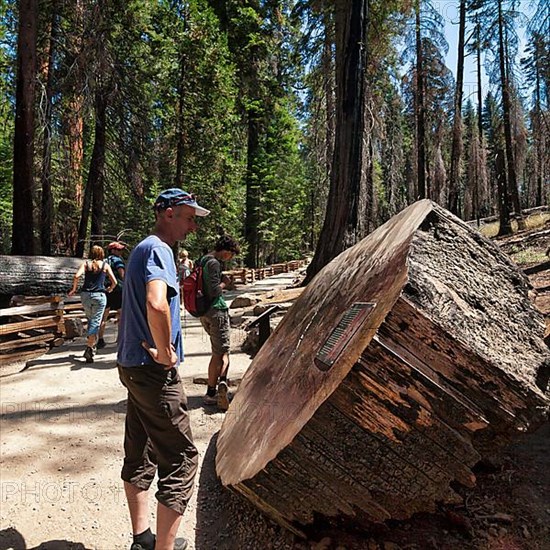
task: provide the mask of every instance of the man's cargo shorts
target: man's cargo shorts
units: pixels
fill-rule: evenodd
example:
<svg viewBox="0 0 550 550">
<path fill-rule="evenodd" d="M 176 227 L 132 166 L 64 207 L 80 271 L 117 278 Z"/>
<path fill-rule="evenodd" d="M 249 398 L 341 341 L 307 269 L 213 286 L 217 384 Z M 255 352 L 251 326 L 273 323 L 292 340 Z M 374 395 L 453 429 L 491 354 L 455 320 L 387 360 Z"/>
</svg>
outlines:
<svg viewBox="0 0 550 550">
<path fill-rule="evenodd" d="M 198 453 L 192 438 L 187 407 L 187 401 L 177 369 L 164 370 L 163 365 L 151 365 L 131 367 L 118 366 L 119 378 L 128 391 L 124 446 L 125 456 L 121 476 L 123 480 L 143 490 L 148 490 L 158 469 L 158 489 L 155 496 L 159 502 L 182 515 L 193 492 L 193 483 L 198 463 Z"/>
<path fill-rule="evenodd" d="M 212 349 L 212 353 L 215 355 L 222 355 L 230 352 L 230 318 L 228 310 L 218 310 L 211 307 L 204 316 L 200 317 L 201 324 L 210 337 Z"/>
</svg>

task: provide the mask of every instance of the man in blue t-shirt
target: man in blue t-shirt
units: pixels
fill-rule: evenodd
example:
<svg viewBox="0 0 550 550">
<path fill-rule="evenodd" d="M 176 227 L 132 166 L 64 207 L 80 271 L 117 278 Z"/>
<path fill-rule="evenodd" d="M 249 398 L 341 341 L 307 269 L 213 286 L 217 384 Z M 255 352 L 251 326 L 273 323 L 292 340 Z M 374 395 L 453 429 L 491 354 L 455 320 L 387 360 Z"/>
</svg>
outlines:
<svg viewBox="0 0 550 550">
<path fill-rule="evenodd" d="M 132 252 L 127 263 L 124 281 L 117 361 L 120 379 L 128 391 L 128 396 L 124 446 L 125 456 L 121 476 L 123 480 L 131 517 L 134 537 L 131 550 L 182 549 L 187 546 L 186 541 L 174 538 L 191 494 L 198 461 L 198 453 L 192 438 L 187 410 L 187 402 L 177 367 L 184 360 L 180 316 L 179 281 L 171 247 L 196 229 L 195 216 L 207 216 L 209 211 L 198 205 L 193 195 L 179 189 L 168 189 L 160 194 L 155 202 L 155 227 L 153 233 L 138 244 Z M 157 535 L 153 535 L 149 527 L 148 512 L 148 490 L 156 472 L 158 476 Z"/>
</svg>

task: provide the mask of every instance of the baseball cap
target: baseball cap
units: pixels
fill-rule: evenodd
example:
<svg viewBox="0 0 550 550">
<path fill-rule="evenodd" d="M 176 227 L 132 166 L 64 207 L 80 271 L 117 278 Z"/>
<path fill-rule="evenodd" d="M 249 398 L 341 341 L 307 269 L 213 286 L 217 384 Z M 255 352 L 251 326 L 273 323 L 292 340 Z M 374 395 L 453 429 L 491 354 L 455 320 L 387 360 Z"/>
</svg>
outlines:
<svg viewBox="0 0 550 550">
<path fill-rule="evenodd" d="M 171 188 L 161 192 L 154 203 L 155 210 L 164 210 L 170 207 L 182 205 L 186 205 L 194 208 L 196 215 L 202 217 L 207 216 L 211 212 L 204 208 L 197 203 L 194 195 L 186 192 L 178 188 Z"/>
<path fill-rule="evenodd" d="M 115 242 L 111 242 L 107 247 L 108 250 L 114 249 L 118 250 L 122 250 L 126 248 L 124 244 L 117 241 L 113 241 Z"/>
</svg>

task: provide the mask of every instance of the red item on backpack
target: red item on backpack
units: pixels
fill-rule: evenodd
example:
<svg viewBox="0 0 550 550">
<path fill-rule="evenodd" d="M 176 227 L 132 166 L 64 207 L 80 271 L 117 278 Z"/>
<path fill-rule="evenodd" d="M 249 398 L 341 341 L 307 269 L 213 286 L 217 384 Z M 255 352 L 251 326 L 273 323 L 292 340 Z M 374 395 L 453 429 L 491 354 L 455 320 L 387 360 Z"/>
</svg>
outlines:
<svg viewBox="0 0 550 550">
<path fill-rule="evenodd" d="M 210 306 L 210 302 L 204 293 L 203 282 L 203 264 L 199 261 L 188 276 L 183 281 L 183 297 L 185 309 L 194 317 L 201 317 L 207 312 Z"/>
</svg>

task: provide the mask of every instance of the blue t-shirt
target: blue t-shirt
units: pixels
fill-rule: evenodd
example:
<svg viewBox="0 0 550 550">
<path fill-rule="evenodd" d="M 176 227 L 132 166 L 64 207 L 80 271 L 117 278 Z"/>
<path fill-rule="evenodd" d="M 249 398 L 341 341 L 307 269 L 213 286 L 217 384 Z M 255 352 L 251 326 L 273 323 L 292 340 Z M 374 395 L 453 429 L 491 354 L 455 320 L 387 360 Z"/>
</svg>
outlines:
<svg viewBox="0 0 550 550">
<path fill-rule="evenodd" d="M 146 283 L 155 280 L 163 280 L 167 285 L 167 300 L 170 306 L 171 320 L 171 337 L 179 362 L 183 362 L 183 349 L 181 329 L 179 287 L 177 273 L 173 255 L 171 248 L 155 235 L 151 235 L 138 244 L 132 252 L 127 263 L 123 288 L 122 307 L 120 322 L 117 361 L 122 367 L 130 367 L 155 364 L 148 352 L 142 347 L 141 342 L 146 340 L 153 348 L 155 345 L 147 322 L 146 301 Z"/>
</svg>

